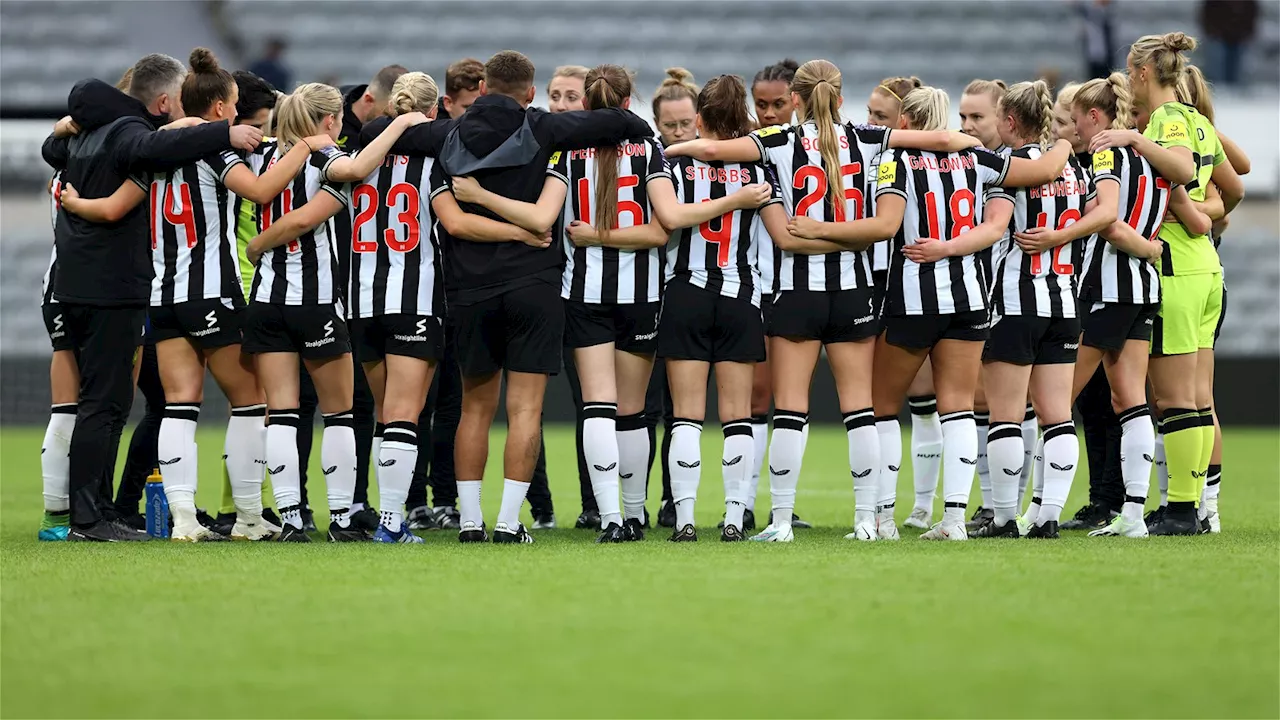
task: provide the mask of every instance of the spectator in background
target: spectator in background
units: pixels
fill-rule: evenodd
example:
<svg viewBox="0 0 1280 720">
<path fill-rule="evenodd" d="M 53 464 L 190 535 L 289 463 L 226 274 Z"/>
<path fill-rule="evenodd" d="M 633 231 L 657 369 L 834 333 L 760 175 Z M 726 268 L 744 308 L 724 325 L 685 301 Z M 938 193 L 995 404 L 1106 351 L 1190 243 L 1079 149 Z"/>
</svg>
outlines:
<svg viewBox="0 0 1280 720">
<path fill-rule="evenodd" d="M 1207 62 L 1205 68 L 1212 82 L 1238 87 L 1241 83 L 1241 70 L 1244 53 L 1248 44 L 1256 34 L 1260 8 L 1257 0 L 1203 0 L 1200 13 L 1200 21 L 1206 40 Z"/>
<path fill-rule="evenodd" d="M 251 64 L 248 70 L 271 84 L 276 88 L 287 93 L 292 89 L 292 73 L 282 60 L 287 44 L 283 38 L 274 37 L 268 39 L 263 57 Z"/>
<path fill-rule="evenodd" d="M 1113 15 L 1110 0 L 1082 0 L 1076 4 L 1083 21 L 1083 34 L 1086 68 L 1089 78 L 1107 78 L 1113 68 L 1115 53 L 1113 38 Z"/>
</svg>

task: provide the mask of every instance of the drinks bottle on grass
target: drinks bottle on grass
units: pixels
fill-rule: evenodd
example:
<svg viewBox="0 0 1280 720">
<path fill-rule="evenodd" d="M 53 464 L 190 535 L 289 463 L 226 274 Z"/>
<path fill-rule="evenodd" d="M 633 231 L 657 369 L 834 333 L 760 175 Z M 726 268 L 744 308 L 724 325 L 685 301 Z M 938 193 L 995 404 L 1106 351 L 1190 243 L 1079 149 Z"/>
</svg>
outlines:
<svg viewBox="0 0 1280 720">
<path fill-rule="evenodd" d="M 145 488 L 146 514 L 146 533 L 152 537 L 159 538 L 168 538 L 170 534 L 170 521 L 168 504 L 163 485 L 163 481 L 158 469 L 154 469 L 152 474 L 148 476 Z"/>
</svg>

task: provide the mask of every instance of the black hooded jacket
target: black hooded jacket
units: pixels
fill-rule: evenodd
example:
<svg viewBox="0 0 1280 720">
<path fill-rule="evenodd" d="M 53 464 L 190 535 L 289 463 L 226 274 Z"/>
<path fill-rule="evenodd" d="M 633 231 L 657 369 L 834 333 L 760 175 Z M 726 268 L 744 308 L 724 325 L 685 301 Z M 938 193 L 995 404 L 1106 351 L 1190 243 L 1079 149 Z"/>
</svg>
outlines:
<svg viewBox="0 0 1280 720">
<path fill-rule="evenodd" d="M 144 173 L 172 169 L 231 147 L 227 122 L 210 123 L 179 130 L 156 132 L 156 128 L 168 119 L 150 115 L 142 103 L 97 79 L 77 82 L 68 97 L 69 114 L 80 127 L 80 133 L 70 138 L 47 137 L 42 149 L 44 160 L 62 173 L 62 183 L 73 185 L 81 197 L 89 199 L 109 197 L 125 182 L 131 180 L 147 191 L 150 187 Z M 60 209 L 54 231 L 58 257 L 53 296 L 59 302 L 101 306 L 146 306 L 153 274 L 149 243 L 149 203 L 143 202 L 116 223 L 96 224 Z"/>
<path fill-rule="evenodd" d="M 627 140 L 653 137 L 649 124 L 628 110 L 610 109 L 552 114 L 538 108 L 525 108 L 508 96 L 491 94 L 482 96 L 458 120 L 438 120 L 408 128 L 393 147 L 391 154 L 438 158 L 434 175 L 442 182 L 454 175 L 472 175 L 484 188 L 505 197 L 532 203 L 537 201 L 544 183 L 549 159 L 555 151 L 611 145 Z M 464 305 L 475 303 L 513 289 L 539 282 L 559 285 L 564 253 L 559 241 L 542 250 L 518 242 L 480 243 L 453 238 L 439 225 L 439 237 L 445 255 L 446 285 L 451 302 Z M 382 118 L 368 122 L 362 132 L 365 146 L 391 122 Z M 501 217 L 478 205 L 460 204 L 464 211 L 504 221 Z M 442 187 L 432 181 L 433 195 Z"/>
<path fill-rule="evenodd" d="M 367 84 L 345 86 L 340 90 L 344 97 L 344 109 L 342 121 L 341 133 L 336 144 L 345 152 L 352 153 L 362 148 L 361 135 L 363 124 L 353 111 L 353 104 L 361 99 L 367 88 Z"/>
</svg>

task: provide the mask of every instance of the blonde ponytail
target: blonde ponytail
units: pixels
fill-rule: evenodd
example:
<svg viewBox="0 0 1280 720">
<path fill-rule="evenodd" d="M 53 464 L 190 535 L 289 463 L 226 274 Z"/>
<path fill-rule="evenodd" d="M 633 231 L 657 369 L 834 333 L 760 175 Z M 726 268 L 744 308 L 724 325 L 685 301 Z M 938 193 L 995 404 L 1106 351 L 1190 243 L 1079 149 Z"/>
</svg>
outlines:
<svg viewBox="0 0 1280 720">
<path fill-rule="evenodd" d="M 1033 137 L 1042 147 L 1047 145 L 1052 141 L 1053 97 L 1048 85 L 1043 79 L 1032 82 L 1021 82 L 1010 87 L 1005 93 L 999 104 L 1002 112 L 1013 117 L 1024 135 L 1034 133 Z"/>
<path fill-rule="evenodd" d="M 1128 79 L 1124 73 L 1114 71 L 1105 79 L 1095 79 L 1085 83 L 1076 91 L 1073 101 L 1073 107 L 1083 110 L 1096 109 L 1112 118 L 1110 129 L 1128 129 L 1132 125 L 1133 101 Z"/>
<path fill-rule="evenodd" d="M 835 125 L 839 122 L 839 104 L 841 96 L 842 78 L 840 71 L 834 64 L 825 60 L 811 60 L 797 70 L 792 82 L 792 90 L 799 95 L 801 102 L 801 120 L 815 122 L 818 135 L 818 143 L 827 180 L 827 199 L 831 204 L 834 211 L 844 216 L 844 195 Z"/>
</svg>

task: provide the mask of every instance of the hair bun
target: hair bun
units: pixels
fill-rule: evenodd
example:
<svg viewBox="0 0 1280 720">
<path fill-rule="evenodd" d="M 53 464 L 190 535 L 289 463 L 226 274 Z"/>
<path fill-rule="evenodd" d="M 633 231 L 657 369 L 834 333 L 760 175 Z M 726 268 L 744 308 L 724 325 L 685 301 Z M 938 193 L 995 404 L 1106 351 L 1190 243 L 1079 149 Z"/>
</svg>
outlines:
<svg viewBox="0 0 1280 720">
<path fill-rule="evenodd" d="M 202 47 L 197 47 L 190 52 L 189 63 L 191 71 L 195 73 L 209 73 L 216 72 L 219 68 L 219 64 L 212 50 Z"/>
<path fill-rule="evenodd" d="M 688 70 L 682 67 L 672 67 L 665 70 L 667 77 L 663 82 L 663 85 L 674 84 L 689 84 L 693 82 L 694 75 Z"/>
<path fill-rule="evenodd" d="M 797 61 L 791 58 L 785 58 L 778 63 L 778 65 L 788 69 L 793 73 L 799 69 L 800 65 Z"/>
<path fill-rule="evenodd" d="M 1164 43 L 1167 48 L 1175 52 L 1191 51 L 1195 49 L 1197 45 L 1195 39 L 1182 32 L 1172 32 L 1164 35 Z"/>
</svg>

